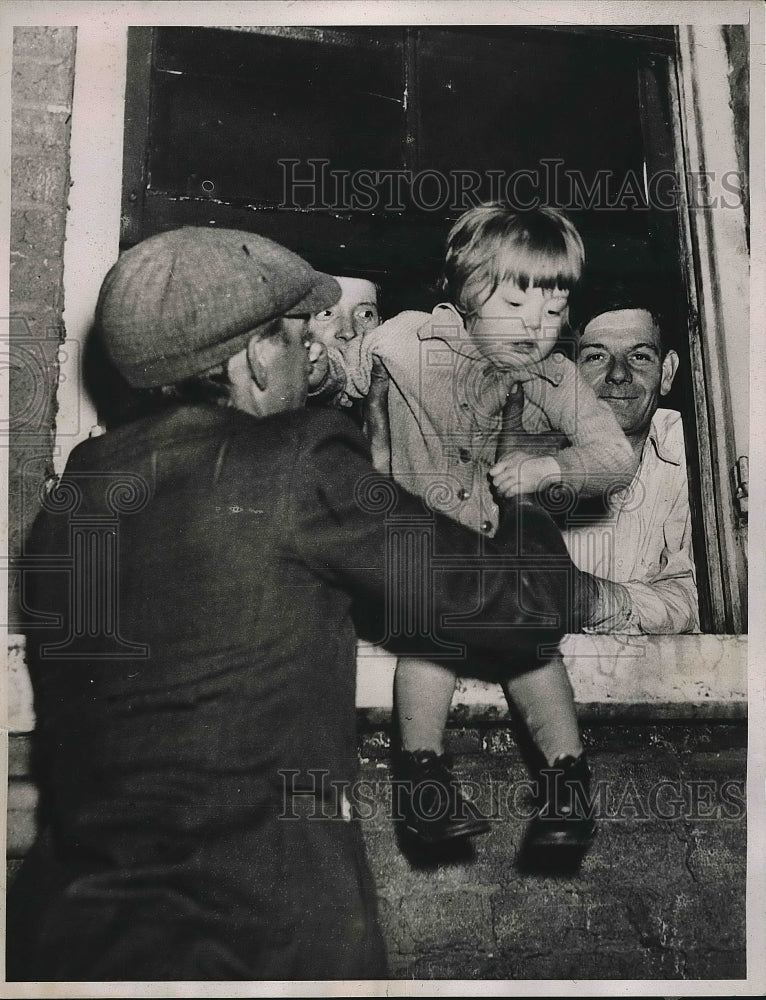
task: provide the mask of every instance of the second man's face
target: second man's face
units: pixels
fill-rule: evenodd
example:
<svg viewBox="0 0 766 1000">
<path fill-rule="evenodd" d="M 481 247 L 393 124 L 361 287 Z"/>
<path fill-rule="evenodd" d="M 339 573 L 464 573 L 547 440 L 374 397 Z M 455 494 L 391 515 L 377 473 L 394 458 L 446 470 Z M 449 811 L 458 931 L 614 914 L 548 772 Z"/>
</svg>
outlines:
<svg viewBox="0 0 766 1000">
<path fill-rule="evenodd" d="M 340 299 L 334 306 L 313 315 L 309 322 L 309 333 L 328 347 L 333 346 L 345 353 L 349 343 L 380 325 L 376 287 L 371 281 L 365 279 L 337 276 L 336 279 L 341 287 L 342 294 Z"/>
<path fill-rule="evenodd" d="M 629 435 L 641 435 L 647 431 L 658 406 L 660 397 L 668 392 L 672 384 L 677 358 L 671 350 L 663 359 L 659 332 L 650 313 L 646 310 L 632 309 L 608 312 L 595 317 L 585 328 L 579 342 L 578 365 L 581 374 L 594 390 L 598 398 L 607 402 L 613 411 L 622 430 Z"/>
</svg>

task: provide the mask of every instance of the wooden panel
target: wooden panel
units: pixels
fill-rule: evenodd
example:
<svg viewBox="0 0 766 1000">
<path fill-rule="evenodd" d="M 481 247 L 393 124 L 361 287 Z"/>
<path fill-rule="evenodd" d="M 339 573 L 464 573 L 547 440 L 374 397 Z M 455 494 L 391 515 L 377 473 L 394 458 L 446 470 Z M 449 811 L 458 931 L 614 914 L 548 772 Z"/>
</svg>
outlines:
<svg viewBox="0 0 766 1000">
<path fill-rule="evenodd" d="M 123 173 L 120 241 L 122 245 L 130 246 L 143 239 L 144 202 L 148 178 L 147 173 L 148 133 L 149 127 L 153 28 L 133 27 L 128 29 L 127 71 L 125 102 L 125 117 L 123 155 Z"/>
<path fill-rule="evenodd" d="M 404 131 L 404 88 L 401 32 L 357 32 L 355 45 L 345 44 L 328 30 L 321 42 L 300 38 L 225 33 L 212 29 L 184 29 L 158 28 L 153 83 L 149 164 L 151 189 L 183 196 L 206 194 L 218 200 L 243 201 L 258 205 L 281 205 L 285 199 L 280 159 L 327 160 L 335 170 L 372 170 L 401 168 Z M 311 193 L 301 192 L 296 199 L 298 205 L 311 204 Z"/>
<path fill-rule="evenodd" d="M 709 587 L 711 621 L 702 625 L 719 632 L 745 633 L 747 626 L 747 576 L 746 559 L 734 501 L 733 469 L 736 458 L 727 372 L 726 337 L 739 338 L 742 330 L 726 331 L 722 303 L 747 279 L 747 261 L 738 255 L 744 247 L 727 246 L 719 212 L 686 209 L 681 215 L 682 258 L 687 274 L 689 305 L 689 333 L 692 364 L 701 488 L 693 497 L 702 515 Z M 705 51 L 695 50 L 689 32 L 683 31 L 683 55 L 671 94 L 675 107 L 676 159 L 688 183 L 707 169 L 706 155 L 712 138 L 703 130 L 698 95 L 698 80 L 705 72 Z M 698 206 L 698 194 L 686 191 L 687 205 Z M 727 223 L 734 214 L 731 209 L 723 209 Z M 722 136 L 715 134 L 715 142 L 723 142 Z"/>
<path fill-rule="evenodd" d="M 627 175 L 637 178 L 640 201 L 643 146 L 636 75 L 639 52 L 634 43 L 525 27 L 461 26 L 449 28 L 395 28 L 155 29 L 155 62 L 147 187 L 137 202 L 134 183 L 142 157 L 133 154 L 130 180 L 126 172 L 125 235 L 146 235 L 183 225 L 215 225 L 257 231 L 286 244 L 326 271 L 388 279 L 388 315 L 400 308 L 430 308 L 436 300 L 446 235 L 451 221 L 483 195 L 505 196 L 512 171 L 538 169 L 541 155 L 561 161 L 539 175 L 542 200 L 560 200 L 584 235 L 590 272 L 629 274 L 662 271 L 663 254 L 649 237 L 648 213 L 643 207 L 586 205 L 569 178 L 574 173 L 588 189 L 598 169 L 610 172 L 609 192 L 614 198 Z M 369 207 L 338 193 L 333 182 L 338 171 L 408 170 L 401 199 L 391 196 L 385 182 L 379 185 L 380 199 Z M 417 177 L 436 170 L 449 179 L 449 196 L 430 209 L 421 202 L 434 197 L 433 183 L 416 190 Z M 290 210 L 281 203 L 290 171 L 301 181 L 322 175 L 287 204 L 313 210 Z M 137 35 L 131 82 L 142 99 L 147 47 L 140 54 Z M 456 178 L 461 171 L 483 175 L 482 187 L 466 192 Z M 488 171 L 503 175 L 503 180 L 485 191 Z M 142 137 L 134 124 L 125 141 L 140 144 Z"/>
</svg>

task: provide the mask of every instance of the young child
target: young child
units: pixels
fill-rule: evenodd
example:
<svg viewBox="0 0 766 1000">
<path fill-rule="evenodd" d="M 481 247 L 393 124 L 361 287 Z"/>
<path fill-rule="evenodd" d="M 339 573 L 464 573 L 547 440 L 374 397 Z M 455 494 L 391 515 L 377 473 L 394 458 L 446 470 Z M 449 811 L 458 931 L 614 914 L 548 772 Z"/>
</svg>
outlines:
<svg viewBox="0 0 766 1000">
<path fill-rule="evenodd" d="M 489 537 L 496 532 L 500 510 L 497 499 L 533 494 L 546 485 L 591 494 L 630 483 L 636 466 L 631 448 L 608 405 L 598 400 L 570 361 L 554 349 L 567 316 L 568 296 L 580 278 L 585 253 L 579 233 L 565 216 L 550 207 L 522 213 L 497 203 L 467 210 L 448 234 L 443 286 L 449 299 L 430 314 L 405 311 L 379 326 L 345 353 L 348 394 L 368 397 L 368 425 L 375 465 L 436 508 Z M 405 827 L 426 844 L 487 831 L 487 821 L 462 798 L 442 744 L 457 675 L 451 666 L 413 657 L 400 657 L 395 676 L 395 694 L 402 748 L 397 764 L 399 779 L 421 789 L 420 796 L 405 797 Z M 560 656 L 502 682 L 506 697 L 525 722 L 540 757 L 540 770 L 551 768 L 556 780 L 545 780 L 549 800 L 578 785 L 587 791 L 588 775 L 571 686 Z M 579 808 L 557 809 L 545 796 L 530 833 L 539 844 L 585 843 L 592 837 L 593 823 Z M 545 432 L 559 432 L 569 443 L 554 453 Z"/>
</svg>

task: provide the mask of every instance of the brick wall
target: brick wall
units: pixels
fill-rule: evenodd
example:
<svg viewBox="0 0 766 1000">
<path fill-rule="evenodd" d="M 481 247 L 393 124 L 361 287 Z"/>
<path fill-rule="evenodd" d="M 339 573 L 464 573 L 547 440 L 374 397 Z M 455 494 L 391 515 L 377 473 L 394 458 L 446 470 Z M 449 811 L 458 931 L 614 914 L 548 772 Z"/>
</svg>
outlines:
<svg viewBox="0 0 766 1000">
<path fill-rule="evenodd" d="M 42 483 L 54 472 L 52 463 L 59 370 L 58 350 L 63 337 L 63 260 L 69 180 L 69 144 L 76 36 L 76 28 L 15 27 L 13 42 L 12 116 L 12 176 L 10 298 L 11 319 L 9 499 L 9 549 L 12 557 L 18 554 L 39 506 L 38 493 Z M 16 597 L 12 580 L 11 615 Z"/>
<path fill-rule="evenodd" d="M 576 872 L 526 871 L 518 864 L 529 813 L 523 796 L 516 797 L 514 787 L 530 777 L 520 758 L 515 734 L 506 726 L 447 730 L 447 748 L 455 754 L 456 770 L 491 820 L 491 831 L 468 846 L 458 843 L 425 853 L 397 838 L 391 818 L 387 732 L 362 733 L 360 743 L 366 814 L 363 830 L 375 882 L 392 978 L 406 980 L 692 980 L 741 979 L 746 975 L 745 892 L 747 826 L 744 800 L 746 724 L 600 725 L 584 727 L 583 735 L 591 763 L 599 822 L 595 843 Z"/>
</svg>

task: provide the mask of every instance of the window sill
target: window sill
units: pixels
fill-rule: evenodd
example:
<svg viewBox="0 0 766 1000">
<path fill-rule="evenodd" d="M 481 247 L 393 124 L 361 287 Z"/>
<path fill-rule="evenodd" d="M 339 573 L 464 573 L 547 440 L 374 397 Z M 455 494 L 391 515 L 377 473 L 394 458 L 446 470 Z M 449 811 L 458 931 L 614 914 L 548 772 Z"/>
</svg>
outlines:
<svg viewBox="0 0 766 1000">
<path fill-rule="evenodd" d="M 561 648 L 571 678 L 580 715 L 583 720 L 663 721 L 673 719 L 744 719 L 747 715 L 747 636 L 715 635 L 653 636 L 595 635 L 566 635 Z M 395 656 L 374 646 L 359 642 L 357 677 L 357 706 L 363 716 L 371 722 L 385 722 L 391 716 Z M 23 636 L 10 635 L 7 704 L 9 732 L 30 732 L 35 728 L 31 687 L 26 668 Z M 468 678 L 459 678 L 451 715 L 458 721 L 501 721 L 507 717 L 507 705 L 499 685 Z"/>
<path fill-rule="evenodd" d="M 747 636 L 701 634 L 695 635 L 641 636 L 575 634 L 564 637 L 562 650 L 574 690 L 579 715 L 584 720 L 664 721 L 674 719 L 744 719 L 747 715 Z M 376 647 L 360 643 L 358 662 L 357 706 L 370 721 L 382 721 L 391 715 L 394 656 Z M 470 678 L 459 678 L 452 706 L 452 719 L 471 721 L 499 721 L 507 718 L 507 704 L 499 685 Z"/>
</svg>

